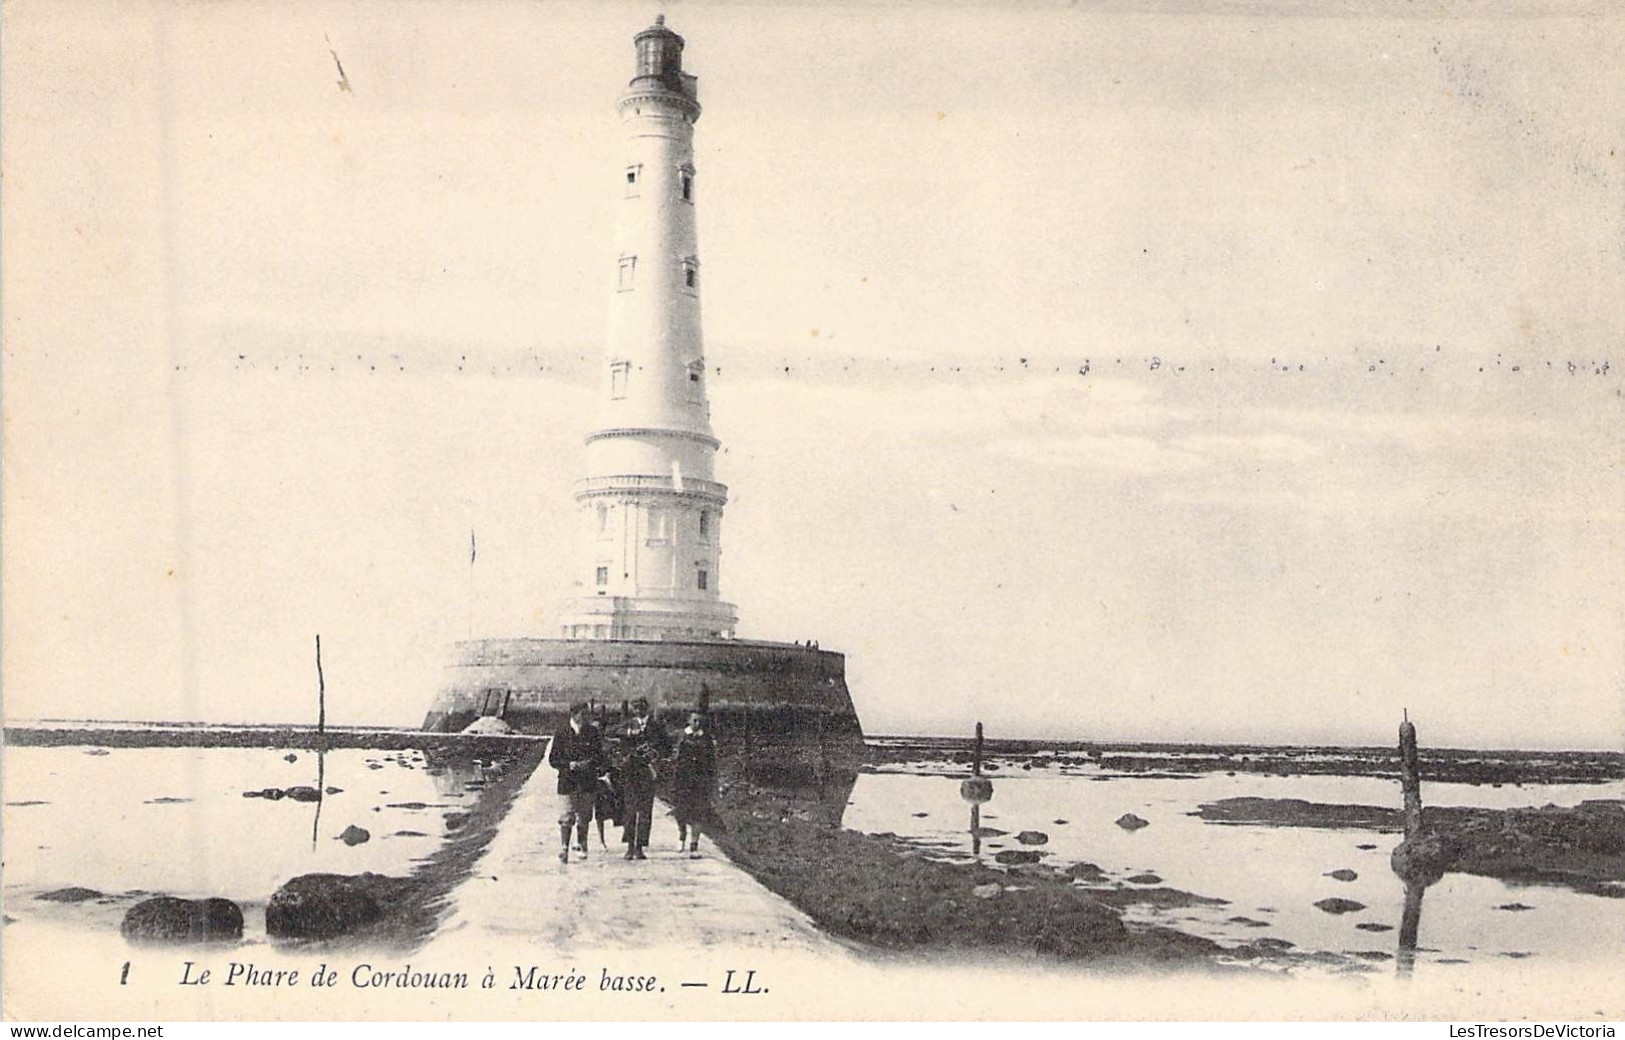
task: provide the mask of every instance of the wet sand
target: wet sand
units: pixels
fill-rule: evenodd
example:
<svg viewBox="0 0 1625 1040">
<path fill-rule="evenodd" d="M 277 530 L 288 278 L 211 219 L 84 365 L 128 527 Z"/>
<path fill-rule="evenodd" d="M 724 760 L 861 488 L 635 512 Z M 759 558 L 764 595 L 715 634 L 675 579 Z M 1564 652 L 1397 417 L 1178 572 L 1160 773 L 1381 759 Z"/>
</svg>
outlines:
<svg viewBox="0 0 1625 1040">
<path fill-rule="evenodd" d="M 750 763 L 734 761 L 719 786 L 718 812 L 730 829 L 716 841 L 729 857 L 765 886 L 788 899 L 826 931 L 880 951 L 921 954 L 979 952 L 1091 963 L 1104 968 L 1175 964 L 1218 967 L 1219 944 L 1170 929 L 1125 927 L 1117 912 L 1063 873 L 1034 864 L 1005 868 L 931 860 L 890 835 L 867 835 L 840 828 L 838 814 L 818 789 L 773 786 L 747 776 Z M 1131 894 L 1149 900 L 1194 898 L 1165 889 Z"/>
<path fill-rule="evenodd" d="M 1426 806 L 1423 811 L 1424 828 L 1454 839 L 1462 853 L 1450 870 L 1520 883 L 1561 885 L 1586 894 L 1625 899 L 1625 801 L 1588 800 L 1575 807 L 1550 806 L 1507 810 Z M 1233 798 L 1202 805 L 1194 814 L 1211 823 L 1286 827 L 1343 828 L 1397 832 L 1404 828 L 1401 811 L 1376 806 L 1315 803 L 1297 799 Z"/>
<path fill-rule="evenodd" d="M 385 751 L 415 750 L 438 751 L 476 756 L 511 755 L 539 738 L 529 735 L 437 733 L 415 730 L 368 727 L 328 727 L 319 732 L 315 726 L 293 725 L 236 726 L 165 724 L 40 722 L 35 724 L 7 725 L 4 729 L 5 743 L 12 746 L 119 748 L 162 747 L 222 748 L 227 747 L 315 750 L 366 749 Z"/>
<path fill-rule="evenodd" d="M 1400 777 L 1400 758 L 1395 747 L 1363 747 L 1106 743 L 1071 741 L 987 740 L 984 749 L 990 772 L 1005 770 L 1062 769 L 1078 765 L 1124 775 L 1176 777 L 1218 772 L 1302 776 L 1306 775 Z M 1478 785 L 1600 783 L 1625 779 L 1625 754 L 1607 751 L 1542 751 L 1427 748 L 1423 750 L 1423 782 L 1465 783 Z M 959 775 L 971 761 L 970 741 L 958 738 L 872 737 L 867 765 L 910 764 Z"/>
</svg>

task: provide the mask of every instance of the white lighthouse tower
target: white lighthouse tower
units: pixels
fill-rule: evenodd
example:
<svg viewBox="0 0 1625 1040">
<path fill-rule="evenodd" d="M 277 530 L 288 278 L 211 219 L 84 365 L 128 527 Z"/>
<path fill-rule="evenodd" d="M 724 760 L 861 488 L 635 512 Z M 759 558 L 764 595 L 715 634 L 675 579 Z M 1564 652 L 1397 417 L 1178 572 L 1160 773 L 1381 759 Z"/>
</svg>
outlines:
<svg viewBox="0 0 1625 1040">
<path fill-rule="evenodd" d="M 720 599 L 720 536 L 727 488 L 714 480 L 713 462 L 719 443 L 710 426 L 700 308 L 701 277 L 696 234 L 697 186 L 691 139 L 700 114 L 695 77 L 682 71 L 683 38 L 665 27 L 662 15 L 635 37 L 636 71 L 618 105 L 623 131 L 623 164 L 617 175 L 620 208 L 609 333 L 601 383 L 599 421 L 586 439 L 586 474 L 574 490 L 581 520 L 578 595 L 564 606 L 561 635 L 571 639 L 710 640 L 733 637 L 736 609 Z"/>
</svg>

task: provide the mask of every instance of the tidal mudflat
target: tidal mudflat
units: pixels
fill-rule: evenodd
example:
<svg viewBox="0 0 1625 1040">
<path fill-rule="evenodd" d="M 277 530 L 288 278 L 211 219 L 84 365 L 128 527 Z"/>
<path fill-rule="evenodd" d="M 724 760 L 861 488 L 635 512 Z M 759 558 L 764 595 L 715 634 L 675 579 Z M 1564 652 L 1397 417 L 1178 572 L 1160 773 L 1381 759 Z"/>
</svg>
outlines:
<svg viewBox="0 0 1625 1040">
<path fill-rule="evenodd" d="M 959 785 L 968 772 L 964 746 L 949 741 L 873 741 L 868 759 L 815 778 L 784 774 L 779 754 L 721 746 L 724 777 L 718 809 L 731 830 L 716 841 L 729 858 L 832 935 L 884 955 L 980 952 L 1127 968 L 1161 964 L 1306 973 L 1391 971 L 1403 952 L 1418 970 L 1447 971 L 1465 962 L 1591 962 L 1625 945 L 1624 857 L 1608 806 L 1625 806 L 1625 756 L 1453 752 L 1443 775 L 1469 779 L 1424 782 L 1428 813 L 1499 824 L 1514 809 L 1526 823 L 1505 833 L 1540 838 L 1547 805 L 1605 807 L 1585 832 L 1587 878 L 1450 872 L 1429 888 L 1414 950 L 1401 950 L 1406 889 L 1390 869 L 1399 792 L 1385 749 L 1096 748 L 1002 744 L 986 761 L 994 792 L 974 820 Z M 271 943 L 264 912 L 274 893 L 293 877 L 315 873 L 376 876 L 387 912 L 341 940 L 415 949 L 456 912 L 459 886 L 497 831 L 526 821 L 509 819 L 514 793 L 540 762 L 545 740 L 510 741 L 505 752 L 353 746 L 318 754 L 302 746 L 240 747 L 64 745 L 8 747 L 5 756 L 6 924 L 32 933 L 56 930 L 120 944 L 119 926 L 129 908 L 150 895 L 230 899 L 243 913 L 242 946 Z"/>
<path fill-rule="evenodd" d="M 540 743 L 526 750 L 515 744 L 504 754 L 348 748 L 319 753 L 301 748 L 40 746 L 7 747 L 4 760 L 6 801 L 3 810 L 7 855 L 4 895 L 7 928 L 54 928 L 117 934 L 129 908 L 154 895 L 231 900 L 244 914 L 243 943 L 266 942 L 265 908 L 278 887 L 303 874 L 373 875 L 402 880 L 386 920 L 377 922 L 372 937 L 404 944 L 433 927 L 443 898 L 500 818 L 513 773 L 533 769 Z"/>
<path fill-rule="evenodd" d="M 852 788 L 840 825 L 890 841 L 903 855 L 1004 870 L 1006 888 L 1019 888 L 1037 874 L 1065 878 L 1121 912 L 1128 928 L 1165 927 L 1218 943 L 1222 959 L 1294 970 L 1378 970 L 1395 959 L 1406 890 L 1390 869 L 1389 855 L 1397 843 L 1398 783 L 1388 777 L 1392 753 L 1382 749 L 1097 749 L 1033 745 L 1003 748 L 989 759 L 995 792 L 974 823 L 957 785 L 966 772 L 961 748 L 899 740 L 883 742 Z M 1424 783 L 1424 796 L 1433 814 L 1468 813 L 1499 826 L 1507 819 L 1548 820 L 1557 814 L 1539 807 L 1593 805 L 1595 823 L 1568 852 L 1584 860 L 1589 881 L 1527 875 L 1511 881 L 1452 871 L 1428 890 L 1415 956 L 1418 966 L 1535 958 L 1592 962 L 1625 944 L 1625 900 L 1615 878 L 1625 877 L 1625 835 L 1609 834 L 1625 805 L 1625 757 L 1598 753 L 1451 753 L 1440 772 L 1469 781 Z M 1358 810 L 1321 825 L 1213 812 L 1212 805 L 1326 805 Z M 1147 825 L 1118 825 L 1129 814 Z M 1293 772 L 1292 762 L 1309 763 L 1308 772 Z"/>
</svg>

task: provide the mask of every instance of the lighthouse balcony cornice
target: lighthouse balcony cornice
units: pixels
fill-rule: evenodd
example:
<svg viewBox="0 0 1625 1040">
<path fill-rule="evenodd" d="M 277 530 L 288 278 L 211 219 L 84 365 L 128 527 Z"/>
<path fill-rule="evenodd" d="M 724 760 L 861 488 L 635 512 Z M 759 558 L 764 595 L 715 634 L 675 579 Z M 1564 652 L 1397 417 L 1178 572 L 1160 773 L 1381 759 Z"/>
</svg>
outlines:
<svg viewBox="0 0 1625 1040">
<path fill-rule="evenodd" d="M 715 449 L 720 447 L 721 442 L 715 437 L 698 431 L 670 428 L 644 427 L 623 427 L 596 430 L 588 434 L 583 440 L 586 445 L 598 440 L 621 437 L 643 437 L 650 436 L 683 439 L 694 441 Z"/>
<path fill-rule="evenodd" d="M 642 475 L 614 475 L 583 478 L 576 481 L 574 496 L 578 502 L 589 498 L 615 496 L 629 493 L 639 495 L 651 494 L 701 500 L 720 506 L 727 502 L 727 486 L 713 481 L 684 478 L 679 486 L 670 476 Z"/>
</svg>

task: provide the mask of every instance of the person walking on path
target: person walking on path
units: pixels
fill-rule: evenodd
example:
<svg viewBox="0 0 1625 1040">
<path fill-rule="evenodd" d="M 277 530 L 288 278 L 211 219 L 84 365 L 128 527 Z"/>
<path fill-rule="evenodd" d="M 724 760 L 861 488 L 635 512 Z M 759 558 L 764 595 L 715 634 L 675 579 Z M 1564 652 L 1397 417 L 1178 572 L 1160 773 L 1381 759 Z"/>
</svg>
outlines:
<svg viewBox="0 0 1625 1040">
<path fill-rule="evenodd" d="M 679 828 L 679 852 L 686 845 L 691 858 L 698 856 L 698 844 L 702 829 L 715 834 L 722 829 L 712 806 L 717 774 L 715 741 L 708 729 L 705 716 L 698 711 L 689 716 L 689 723 L 678 741 L 671 789 L 674 812 Z"/>
<path fill-rule="evenodd" d="M 614 742 L 621 775 L 622 789 L 621 819 L 627 848 L 624 859 L 643 860 L 650 835 L 657 768 L 656 763 L 667 759 L 673 751 L 670 738 L 653 714 L 648 699 L 639 697 L 632 704 L 632 717 L 618 728 Z"/>
<path fill-rule="evenodd" d="M 557 785 L 560 835 L 559 862 L 568 864 L 572 831 L 578 834 L 582 859 L 586 858 L 588 829 L 593 816 L 598 779 L 607 767 L 600 732 L 588 722 L 586 702 L 577 702 L 570 705 L 568 722 L 555 733 L 549 752 L 549 764 L 559 772 Z"/>
</svg>

